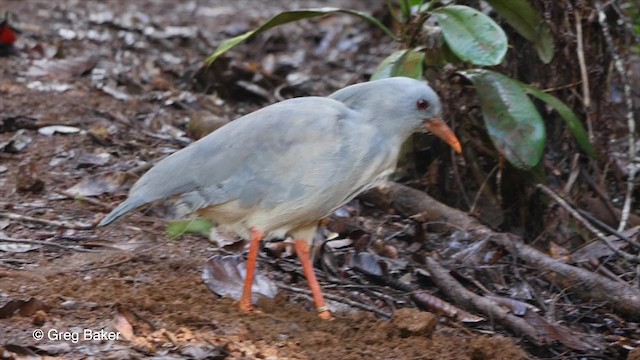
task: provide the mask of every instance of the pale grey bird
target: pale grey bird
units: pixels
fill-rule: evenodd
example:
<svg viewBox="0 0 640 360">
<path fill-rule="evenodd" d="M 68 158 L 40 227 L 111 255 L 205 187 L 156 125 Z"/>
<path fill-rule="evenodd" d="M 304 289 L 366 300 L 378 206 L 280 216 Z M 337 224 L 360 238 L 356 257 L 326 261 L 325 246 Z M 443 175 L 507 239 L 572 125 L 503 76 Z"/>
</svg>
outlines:
<svg viewBox="0 0 640 360">
<path fill-rule="evenodd" d="M 178 207 L 185 213 L 195 213 L 251 241 L 240 309 L 247 312 L 252 311 L 251 290 L 260 240 L 264 238 L 292 237 L 320 317 L 327 319 L 333 318 L 326 306 L 309 257 L 309 248 L 320 220 L 364 191 L 377 185 L 394 171 L 401 145 L 414 132 L 428 130 L 444 140 L 458 152 L 462 150 L 458 139 L 440 118 L 441 104 L 438 95 L 423 82 L 409 78 L 395 77 L 348 86 L 326 97 L 303 97 L 286 100 L 266 107 L 231 122 L 187 147 L 161 160 L 138 180 L 130 190 L 129 197 L 102 220 L 99 225 L 103 227 L 143 204 L 179 195 Z"/>
</svg>

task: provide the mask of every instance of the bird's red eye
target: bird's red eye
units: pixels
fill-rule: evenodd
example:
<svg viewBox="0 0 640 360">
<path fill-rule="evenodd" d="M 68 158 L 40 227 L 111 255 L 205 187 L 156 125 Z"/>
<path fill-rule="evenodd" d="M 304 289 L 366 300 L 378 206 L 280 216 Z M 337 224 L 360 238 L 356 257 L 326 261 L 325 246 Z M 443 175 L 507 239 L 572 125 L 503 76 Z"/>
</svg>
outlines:
<svg viewBox="0 0 640 360">
<path fill-rule="evenodd" d="M 430 105 L 428 101 L 424 99 L 419 99 L 416 104 L 417 109 L 421 110 L 425 110 L 429 108 Z"/>
</svg>

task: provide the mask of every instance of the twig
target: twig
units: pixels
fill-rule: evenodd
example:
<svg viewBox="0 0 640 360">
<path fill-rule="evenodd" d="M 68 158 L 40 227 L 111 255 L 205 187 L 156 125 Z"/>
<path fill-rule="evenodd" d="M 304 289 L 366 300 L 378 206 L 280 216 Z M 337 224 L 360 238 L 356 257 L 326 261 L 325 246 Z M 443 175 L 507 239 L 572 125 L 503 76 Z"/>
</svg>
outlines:
<svg viewBox="0 0 640 360">
<path fill-rule="evenodd" d="M 72 223 L 54 220 L 50 220 L 38 218 L 33 217 L 9 212 L 0 212 L 0 217 L 7 218 L 13 220 L 30 222 L 37 223 L 57 227 L 80 230 L 88 230 L 92 229 L 96 226 L 92 224 L 84 224 Z"/>
<path fill-rule="evenodd" d="M 20 270 L 24 270 L 23 269 L 17 266 L 11 265 L 7 262 L 3 260 L 0 260 L 0 267 L 4 267 L 8 269 L 20 271 Z"/>
<path fill-rule="evenodd" d="M 594 181 L 592 177 L 588 175 L 584 172 L 579 172 L 582 177 L 594 191 L 599 198 L 601 199 L 609 213 L 614 219 L 614 221 L 619 221 L 618 214 L 615 208 L 611 202 L 610 198 L 600 186 Z M 606 174 L 602 177 L 606 179 Z M 607 165 L 605 165 L 605 170 L 606 172 Z"/>
<path fill-rule="evenodd" d="M 433 257 L 426 257 L 426 266 L 438 288 L 457 303 L 465 307 L 470 306 L 476 308 L 488 317 L 496 320 L 501 324 L 518 334 L 524 335 L 537 345 L 541 345 L 547 342 L 536 328 L 525 320 L 510 313 L 505 309 L 486 297 L 480 296 L 470 291 L 463 286 L 449 274 L 449 271 L 444 268 Z"/>
<path fill-rule="evenodd" d="M 635 164 L 636 145 L 635 142 L 635 127 L 634 110 L 632 94 L 632 90 L 625 72 L 623 62 L 620 56 L 614 46 L 615 43 L 611 35 L 605 14 L 600 1 L 595 1 L 596 8 L 598 13 L 598 20 L 602 28 L 602 31 L 614 61 L 615 68 L 619 74 L 623 85 L 625 100 L 625 104 L 627 108 L 627 115 L 626 115 L 629 132 L 628 147 L 628 161 L 627 168 L 628 172 L 627 187 L 620 223 L 618 227 L 618 231 L 623 231 L 626 227 L 630 212 L 634 187 L 634 181 L 636 173 L 640 167 Z"/>
<path fill-rule="evenodd" d="M 0 236 L 0 242 L 5 242 L 23 244 L 50 246 L 59 248 L 72 251 L 85 252 L 97 252 L 92 250 L 88 249 L 77 248 L 50 242 L 37 240 L 33 240 L 17 239 L 8 237 Z"/>
<path fill-rule="evenodd" d="M 639 261 L 638 257 L 616 248 L 605 235 L 596 228 L 588 221 L 576 210 L 571 206 L 561 197 L 548 187 L 542 184 L 537 184 L 536 187 L 540 189 L 564 208 L 577 220 L 581 223 L 591 232 L 608 246 L 615 254 L 622 256 L 625 260 L 632 261 Z"/>
<path fill-rule="evenodd" d="M 565 89 L 569 88 L 573 88 L 577 85 L 581 84 L 583 82 L 581 81 L 577 81 L 563 85 L 560 85 L 553 87 L 541 89 L 543 92 L 547 93 Z"/>
<path fill-rule="evenodd" d="M 76 200 L 80 202 L 84 202 L 110 210 L 112 206 L 106 203 L 100 201 L 96 199 L 90 197 L 74 195 L 67 191 L 61 190 L 63 191 L 56 191 L 55 193 L 66 197 L 70 199 Z"/>
<path fill-rule="evenodd" d="M 481 185 L 475 197 L 471 207 L 469 211 L 469 213 L 474 213 L 478 201 L 484 189 L 494 172 L 498 169 L 498 165 L 497 165 L 493 167 L 493 168 L 487 176 Z"/>
<path fill-rule="evenodd" d="M 106 268 L 120 265 L 130 261 L 134 259 L 139 255 L 143 253 L 152 251 L 163 246 L 174 240 L 171 239 L 167 239 L 169 240 L 164 241 L 159 244 L 150 247 L 145 249 L 137 250 L 132 253 L 129 253 L 125 259 L 119 260 L 111 263 L 89 267 L 82 268 L 80 271 L 89 271 L 98 269 L 102 269 Z"/>
<path fill-rule="evenodd" d="M 577 209 L 579 213 L 590 221 L 604 230 L 609 232 L 613 235 L 621 239 L 626 241 L 635 247 L 635 248 L 640 249 L 640 244 L 633 239 L 614 229 L 587 211 L 581 209 Z M 634 230 L 632 228 L 628 230 Z"/>
<path fill-rule="evenodd" d="M 373 307 L 345 298 L 330 294 L 324 294 L 324 297 L 331 300 L 339 302 L 371 312 L 375 313 L 383 317 L 387 318 L 391 318 L 393 315 Z M 282 284 L 276 284 L 280 288 L 290 291 L 307 295 L 311 296 L 311 291 L 307 290 Z"/>
<path fill-rule="evenodd" d="M 592 141 L 594 137 L 590 113 L 591 107 L 589 80 L 584 52 L 582 26 L 582 20 L 580 11 L 574 11 L 576 26 L 577 48 L 577 52 L 582 82 L 583 102 L 587 116 L 587 125 L 590 141 Z"/>
<path fill-rule="evenodd" d="M 106 264 L 93 266 L 94 267 L 88 267 L 80 269 L 80 271 L 88 271 L 107 268 L 109 267 L 116 266 L 123 264 L 130 261 L 135 258 L 136 258 L 136 254 L 128 254 L 128 256 L 124 259 Z"/>
</svg>

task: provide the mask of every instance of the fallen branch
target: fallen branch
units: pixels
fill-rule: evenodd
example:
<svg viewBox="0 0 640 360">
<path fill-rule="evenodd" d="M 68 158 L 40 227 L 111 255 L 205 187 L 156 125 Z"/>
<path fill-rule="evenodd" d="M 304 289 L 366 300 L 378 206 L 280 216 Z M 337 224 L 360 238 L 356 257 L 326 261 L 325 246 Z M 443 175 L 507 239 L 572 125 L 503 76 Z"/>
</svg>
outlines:
<svg viewBox="0 0 640 360">
<path fill-rule="evenodd" d="M 539 251 L 523 243 L 520 237 L 510 234 L 495 232 L 463 212 L 438 202 L 423 192 L 400 184 L 389 182 L 384 188 L 378 189 L 366 196 L 368 201 L 391 205 L 405 216 L 413 218 L 423 222 L 434 221 L 445 223 L 468 232 L 478 241 L 488 240 L 503 246 L 515 256 L 521 259 L 534 268 L 540 269 L 541 274 L 565 288 L 569 288 L 571 293 L 587 302 L 603 302 L 609 304 L 613 310 L 634 319 L 640 319 L 640 290 L 625 283 L 613 282 L 609 279 L 581 268 L 570 265 L 554 259 Z"/>
<path fill-rule="evenodd" d="M 488 317 L 506 327 L 516 334 L 526 337 L 537 345 L 542 345 L 547 343 L 538 330 L 523 319 L 512 314 L 505 308 L 486 298 L 478 295 L 468 290 L 452 277 L 449 273 L 449 271 L 444 268 L 432 257 L 426 257 L 426 266 L 431 275 L 434 282 L 439 288 L 443 292 L 457 303 L 463 306 L 477 309 Z"/>
</svg>

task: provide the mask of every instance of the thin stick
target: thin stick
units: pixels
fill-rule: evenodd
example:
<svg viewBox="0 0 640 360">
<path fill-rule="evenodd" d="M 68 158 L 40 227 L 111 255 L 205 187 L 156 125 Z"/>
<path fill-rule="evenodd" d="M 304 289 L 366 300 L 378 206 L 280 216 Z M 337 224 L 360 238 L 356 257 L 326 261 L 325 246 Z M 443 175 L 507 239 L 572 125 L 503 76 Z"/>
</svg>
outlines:
<svg viewBox="0 0 640 360">
<path fill-rule="evenodd" d="M 31 222 L 57 227 L 80 230 L 88 230 L 92 229 L 96 226 L 92 224 L 84 224 L 72 223 L 60 221 L 43 219 L 15 213 L 7 212 L 0 212 L 0 217 L 7 218 L 13 220 Z"/>
<path fill-rule="evenodd" d="M 588 212 L 578 208 L 578 212 L 590 221 L 594 223 L 598 226 L 604 230 L 621 239 L 626 241 L 638 249 L 640 249 L 640 244 L 631 238 L 620 232 L 612 228 L 608 225 Z M 634 229 L 632 228 L 627 231 Z"/>
<path fill-rule="evenodd" d="M 614 46 L 615 43 L 611 35 L 605 13 L 599 0 L 595 2 L 598 14 L 598 20 L 602 28 L 602 31 L 614 61 L 615 68 L 619 74 L 623 86 L 627 111 L 626 115 L 629 132 L 628 145 L 629 143 L 627 169 L 628 173 L 626 194 L 618 230 L 620 232 L 624 230 L 627 224 L 630 214 L 634 184 L 635 175 L 640 167 L 640 165 L 635 164 L 636 148 L 635 143 L 635 125 L 633 99 L 632 94 L 632 90 L 625 72 L 623 62 L 620 56 Z"/>
<path fill-rule="evenodd" d="M 98 269 L 102 269 L 120 265 L 130 261 L 134 259 L 139 255 L 146 252 L 150 252 L 165 245 L 174 240 L 169 239 L 158 244 L 145 249 L 136 250 L 132 253 L 128 253 L 126 258 L 121 260 L 116 261 L 111 263 L 89 267 L 82 268 L 80 271 L 90 271 Z"/>
<path fill-rule="evenodd" d="M 543 334 L 536 330 L 535 326 L 528 323 L 525 319 L 515 316 L 485 296 L 480 296 L 468 290 L 453 277 L 448 270 L 443 267 L 434 257 L 429 256 L 425 258 L 426 262 L 426 269 L 432 274 L 433 280 L 440 290 L 450 298 L 458 305 L 475 308 L 491 319 L 497 321 L 517 334 L 524 335 L 537 345 L 543 345 L 546 341 Z"/>
<path fill-rule="evenodd" d="M 1 236 L 0 237 L 0 242 L 5 242 L 23 244 L 39 245 L 46 246 L 50 246 L 59 248 L 72 251 L 85 252 L 98 252 L 92 250 L 72 247 L 55 243 L 45 241 L 33 240 L 19 239 Z"/>
<path fill-rule="evenodd" d="M 589 80 L 584 52 L 582 26 L 582 20 L 580 11 L 574 11 L 576 24 L 577 52 L 582 82 L 582 88 L 583 102 L 587 116 L 587 123 L 589 138 L 592 141 L 594 137 L 590 114 L 591 106 Z"/>
<path fill-rule="evenodd" d="M 537 184 L 536 187 L 542 190 L 546 194 L 553 199 L 573 216 L 577 220 L 581 223 L 591 232 L 597 237 L 601 240 L 616 254 L 621 256 L 625 259 L 631 261 L 636 261 L 639 259 L 637 257 L 619 249 L 616 249 L 615 247 L 605 235 L 597 229 L 590 223 L 571 206 L 561 197 L 552 190 L 546 186 L 542 184 Z"/>
<path fill-rule="evenodd" d="M 330 294 L 324 294 L 324 297 L 331 300 L 339 302 L 368 311 L 375 313 L 383 317 L 389 318 L 393 315 L 373 307 L 345 298 Z M 277 284 L 278 287 L 286 290 L 311 296 L 311 291 L 307 290 L 282 284 Z"/>
<path fill-rule="evenodd" d="M 484 189 L 494 172 L 498 169 L 498 165 L 497 165 L 495 166 L 494 166 L 481 185 L 475 197 L 471 207 L 469 211 L 467 212 L 471 213 L 474 213 L 475 209 L 475 208 Z"/>
<path fill-rule="evenodd" d="M 70 199 L 77 200 L 77 201 L 89 203 L 89 204 L 101 207 L 105 209 L 111 210 L 112 206 L 106 203 L 100 201 L 96 199 L 90 197 L 74 195 L 67 191 L 56 191 L 56 193 L 64 196 Z"/>
<path fill-rule="evenodd" d="M 85 271 L 83 272 L 107 268 L 120 265 L 130 261 L 137 257 L 136 256 L 135 254 L 127 254 L 129 255 L 125 258 L 117 261 L 102 265 L 98 265 L 91 267 L 83 268 L 79 270 L 81 271 Z"/>
</svg>

